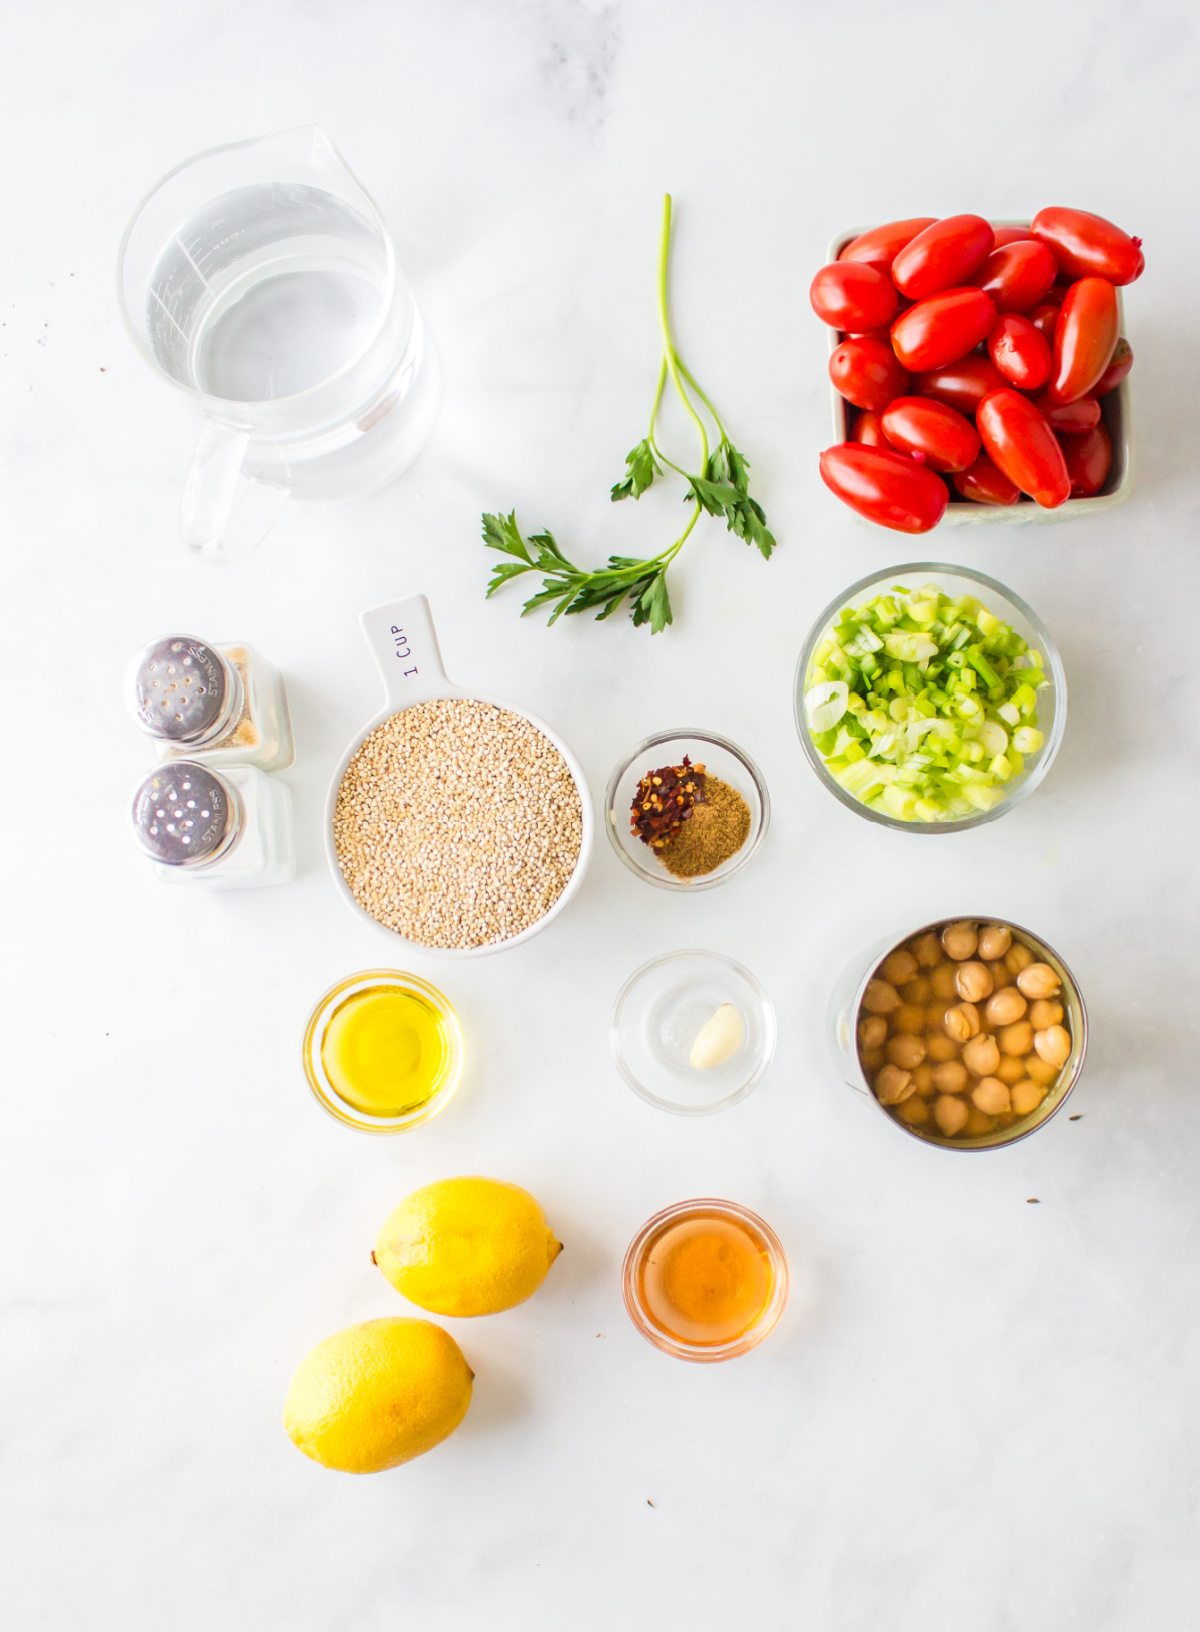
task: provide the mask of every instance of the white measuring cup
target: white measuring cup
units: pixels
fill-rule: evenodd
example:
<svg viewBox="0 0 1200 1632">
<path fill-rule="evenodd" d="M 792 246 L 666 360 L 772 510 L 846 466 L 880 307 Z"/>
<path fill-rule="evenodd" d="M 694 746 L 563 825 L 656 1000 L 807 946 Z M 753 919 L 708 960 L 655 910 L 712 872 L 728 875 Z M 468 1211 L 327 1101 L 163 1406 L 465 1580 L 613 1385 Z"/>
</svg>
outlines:
<svg viewBox="0 0 1200 1632">
<path fill-rule="evenodd" d="M 118 273 L 120 306 L 135 344 L 159 375 L 191 398 L 205 422 L 182 495 L 181 528 L 185 545 L 216 560 L 242 556 L 265 536 L 288 498 L 338 499 L 359 496 L 386 484 L 414 459 L 433 428 L 440 401 L 440 369 L 380 213 L 323 131 L 311 126 L 208 150 L 170 171 L 142 201 L 121 242 Z"/>
<path fill-rule="evenodd" d="M 594 839 L 594 812 L 586 779 L 579 761 L 561 737 L 540 717 L 488 691 L 454 685 L 445 674 L 427 597 L 418 594 L 362 612 L 359 622 L 384 681 L 385 700 L 381 711 L 353 738 L 334 771 L 327 798 L 324 823 L 325 849 L 336 887 L 352 911 L 387 936 L 392 944 L 426 957 L 450 960 L 478 957 L 520 945 L 545 929 L 562 911 L 578 891 L 590 861 Z M 414 705 L 444 698 L 477 699 L 521 716 L 545 736 L 561 754 L 573 778 L 580 801 L 582 826 L 580 849 L 575 868 L 561 894 L 544 915 L 520 933 L 503 941 L 467 948 L 437 948 L 414 942 L 378 922 L 357 900 L 346 881 L 337 858 L 333 826 L 339 790 L 347 768 L 368 735 L 394 715 Z"/>
</svg>

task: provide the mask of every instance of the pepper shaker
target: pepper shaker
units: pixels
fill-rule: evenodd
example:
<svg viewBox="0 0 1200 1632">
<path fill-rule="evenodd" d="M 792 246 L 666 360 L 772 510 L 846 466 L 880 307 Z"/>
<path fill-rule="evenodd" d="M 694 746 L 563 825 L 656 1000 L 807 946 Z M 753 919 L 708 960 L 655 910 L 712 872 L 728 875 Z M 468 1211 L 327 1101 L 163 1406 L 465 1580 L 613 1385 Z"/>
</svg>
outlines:
<svg viewBox="0 0 1200 1632">
<path fill-rule="evenodd" d="M 148 645 L 134 658 L 126 677 L 126 702 L 133 719 L 153 740 L 160 761 L 201 758 L 212 766 L 255 765 L 264 770 L 281 770 L 292 764 L 296 754 L 282 677 L 270 663 L 245 643 L 210 644 L 186 635 L 168 635 Z"/>
<path fill-rule="evenodd" d="M 229 767 L 221 773 L 199 761 L 179 760 L 148 773 L 134 793 L 131 813 L 135 839 L 163 882 L 219 888 L 236 888 L 286 883 L 294 876 L 290 796 L 284 784 L 252 766 Z"/>
</svg>

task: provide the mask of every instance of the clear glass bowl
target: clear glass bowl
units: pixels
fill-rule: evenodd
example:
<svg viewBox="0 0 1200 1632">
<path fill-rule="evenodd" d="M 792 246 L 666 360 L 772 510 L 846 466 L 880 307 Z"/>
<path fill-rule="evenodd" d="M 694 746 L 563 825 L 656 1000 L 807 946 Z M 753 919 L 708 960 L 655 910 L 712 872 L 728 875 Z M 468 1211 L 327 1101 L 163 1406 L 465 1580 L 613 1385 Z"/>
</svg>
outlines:
<svg viewBox="0 0 1200 1632">
<path fill-rule="evenodd" d="M 794 687 L 794 715 L 802 749 L 821 782 L 842 804 L 869 821 L 900 831 L 922 834 L 947 834 L 975 828 L 1001 817 L 1034 791 L 1049 770 L 1060 747 L 1066 721 L 1067 693 L 1065 672 L 1056 645 L 1038 616 L 1016 593 L 986 575 L 943 563 L 918 562 L 902 564 L 858 580 L 835 598 L 820 614 L 807 636 L 798 661 Z M 952 599 L 971 594 L 1043 655 L 1048 684 L 1037 691 L 1038 726 L 1046 740 L 1036 756 L 1027 756 L 1024 770 L 1008 784 L 1003 798 L 993 807 L 959 819 L 940 822 L 907 821 L 869 807 L 847 791 L 831 776 L 812 739 L 804 707 L 805 681 L 817 647 L 827 635 L 836 615 L 847 605 L 863 605 L 899 582 L 911 587 L 927 582 L 937 583 Z"/>
<path fill-rule="evenodd" d="M 343 980 L 326 992 L 312 1012 L 305 1031 L 302 1047 L 303 1067 L 312 1092 L 323 1109 L 343 1123 L 358 1130 L 376 1134 L 401 1133 L 429 1121 L 441 1111 L 453 1096 L 461 1077 L 464 1059 L 464 1041 L 461 1027 L 452 1005 L 438 989 L 415 975 L 396 970 L 378 969 L 360 972 Z M 363 992 L 382 988 L 402 992 L 418 999 L 438 1018 L 446 1049 L 442 1070 L 432 1094 L 424 1102 L 397 1116 L 375 1116 L 352 1106 L 337 1093 L 321 1059 L 325 1033 L 334 1014 L 346 1001 Z"/>
<path fill-rule="evenodd" d="M 835 987 L 829 1008 L 829 1043 L 835 1063 L 845 1083 L 868 1097 L 876 1110 L 901 1131 L 927 1145 L 961 1151 L 986 1150 L 1011 1145 L 1039 1130 L 1060 1110 L 1077 1083 L 1085 1061 L 1088 1039 L 1087 1013 L 1077 981 L 1059 954 L 1038 936 L 1005 915 L 967 914 L 939 919 L 878 942 L 859 954 L 846 968 Z M 950 924 L 966 920 L 982 924 L 1005 924 L 1057 973 L 1063 989 L 1059 1000 L 1064 1006 L 1072 1041 L 1071 1053 L 1039 1108 L 1015 1125 L 968 1139 L 943 1137 L 940 1133 L 909 1128 L 876 1100 L 859 1058 L 857 1036 L 862 1001 L 867 984 L 883 960 L 899 947 L 932 930 L 939 933 Z"/>
<path fill-rule="evenodd" d="M 617 996 L 609 1029 L 613 1059 L 625 1080 L 638 1095 L 657 1108 L 684 1115 L 705 1115 L 724 1110 L 748 1096 L 766 1073 L 776 1046 L 776 1018 L 769 998 L 753 974 L 731 959 L 708 951 L 686 950 L 662 955 L 642 966 L 628 979 Z M 741 1046 L 728 1060 L 711 1068 L 693 1068 L 687 1060 L 697 1034 L 722 1004 L 737 1007 L 744 1027 Z"/>
<path fill-rule="evenodd" d="M 788 1267 L 782 1244 L 766 1222 L 748 1209 L 731 1202 L 709 1197 L 676 1203 L 653 1216 L 641 1228 L 627 1249 L 622 1270 L 622 1288 L 626 1309 L 635 1326 L 648 1341 L 667 1355 L 700 1363 L 713 1363 L 740 1356 L 757 1346 L 774 1330 L 786 1304 L 788 1292 Z M 711 1220 L 734 1225 L 747 1232 L 768 1262 L 768 1293 L 765 1303 L 749 1327 L 727 1340 L 710 1344 L 685 1340 L 665 1329 L 655 1317 L 642 1292 L 643 1266 L 664 1233 L 683 1222 Z"/>
<path fill-rule="evenodd" d="M 609 780 L 605 800 L 605 826 L 614 850 L 627 867 L 648 882 L 670 890 L 694 891 L 711 888 L 728 880 L 746 866 L 760 846 L 769 825 L 770 806 L 765 780 L 750 756 L 727 738 L 700 730 L 679 729 L 658 733 L 644 740 L 615 768 Z M 683 879 L 671 874 L 653 850 L 630 830 L 630 813 L 640 778 L 664 765 L 681 763 L 686 754 L 693 764 L 705 764 L 706 771 L 736 789 L 748 805 L 751 817 L 750 831 L 742 847 L 709 874 Z"/>
</svg>

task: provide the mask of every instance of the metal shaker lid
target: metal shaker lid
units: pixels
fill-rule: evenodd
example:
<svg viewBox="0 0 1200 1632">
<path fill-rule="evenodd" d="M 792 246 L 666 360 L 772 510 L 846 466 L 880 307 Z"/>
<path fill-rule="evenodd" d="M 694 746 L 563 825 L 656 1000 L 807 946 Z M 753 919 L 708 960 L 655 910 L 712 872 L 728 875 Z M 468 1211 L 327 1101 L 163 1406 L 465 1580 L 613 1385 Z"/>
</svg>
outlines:
<svg viewBox="0 0 1200 1632">
<path fill-rule="evenodd" d="M 225 780 L 208 768 L 193 761 L 180 760 L 149 773 L 134 793 L 132 813 L 135 835 L 143 851 L 155 861 L 172 866 L 188 866 L 211 860 L 233 841 L 241 819 L 237 793 Z"/>
<path fill-rule="evenodd" d="M 185 635 L 169 635 L 147 646 L 132 663 L 127 680 L 129 708 L 141 728 L 159 739 L 185 744 L 203 742 L 217 733 L 230 717 L 236 702 L 237 676 L 218 651 L 203 642 Z"/>
</svg>

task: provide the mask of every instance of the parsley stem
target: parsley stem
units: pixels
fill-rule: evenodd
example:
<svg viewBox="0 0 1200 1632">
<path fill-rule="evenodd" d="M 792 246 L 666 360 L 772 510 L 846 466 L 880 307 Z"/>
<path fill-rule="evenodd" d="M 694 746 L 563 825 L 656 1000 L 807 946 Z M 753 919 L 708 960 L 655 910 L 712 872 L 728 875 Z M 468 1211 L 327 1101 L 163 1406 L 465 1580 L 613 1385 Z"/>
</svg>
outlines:
<svg viewBox="0 0 1200 1632">
<path fill-rule="evenodd" d="M 668 369 L 681 401 L 698 430 L 702 445 L 701 473 L 707 469 L 709 453 L 707 430 L 685 389 L 680 374 L 680 366 L 675 349 L 669 323 L 667 286 L 671 222 L 671 195 L 666 193 L 663 202 L 663 222 L 660 243 L 658 288 L 660 325 L 664 344 L 664 365 Z"/>
<path fill-rule="evenodd" d="M 681 374 L 691 386 L 714 420 L 722 443 L 728 444 L 728 436 L 720 417 L 712 403 L 689 370 L 675 352 L 675 360 Z"/>
</svg>

